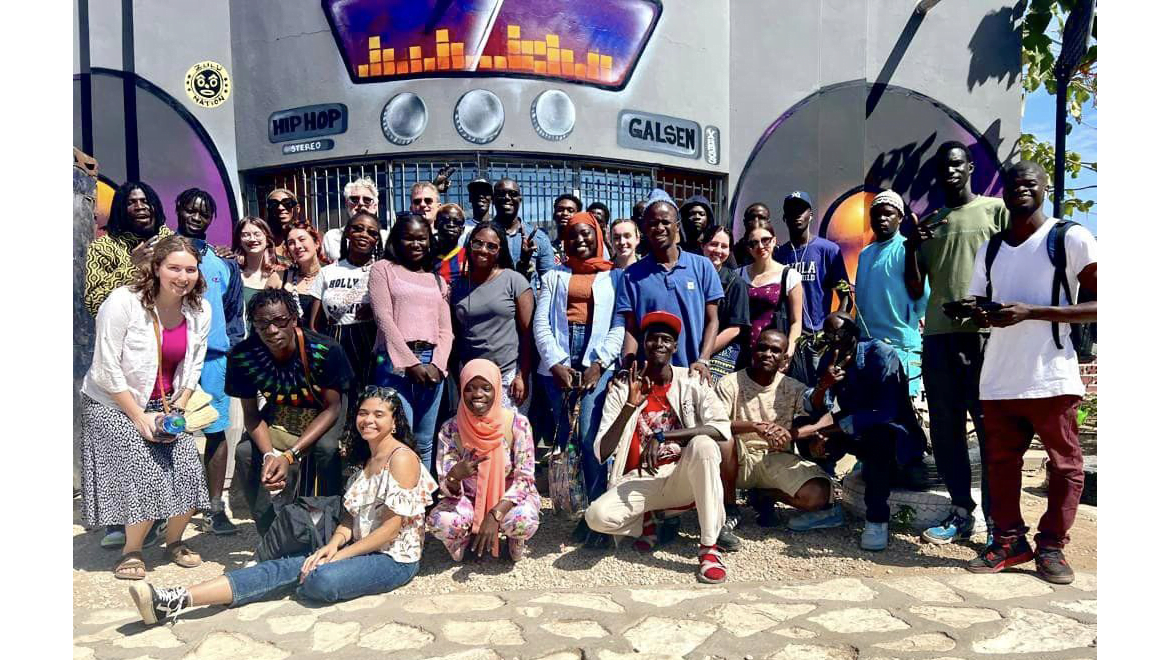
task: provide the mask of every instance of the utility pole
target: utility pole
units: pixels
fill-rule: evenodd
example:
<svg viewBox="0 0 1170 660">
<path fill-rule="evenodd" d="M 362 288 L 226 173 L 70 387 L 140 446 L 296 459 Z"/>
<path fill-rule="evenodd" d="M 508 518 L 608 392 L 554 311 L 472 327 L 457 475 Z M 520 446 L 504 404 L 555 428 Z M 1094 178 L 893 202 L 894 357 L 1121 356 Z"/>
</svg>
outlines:
<svg viewBox="0 0 1170 660">
<path fill-rule="evenodd" d="M 1054 204 L 1053 216 L 1059 218 L 1063 217 L 1062 207 L 1064 192 L 1064 179 L 1065 163 L 1068 85 L 1073 74 L 1078 68 L 1088 49 L 1088 43 L 1095 14 L 1095 0 L 1080 0 L 1070 13 L 1065 25 L 1062 38 L 1062 48 L 1054 68 L 1057 89 L 1056 97 L 1055 152 L 1053 205 Z"/>
</svg>

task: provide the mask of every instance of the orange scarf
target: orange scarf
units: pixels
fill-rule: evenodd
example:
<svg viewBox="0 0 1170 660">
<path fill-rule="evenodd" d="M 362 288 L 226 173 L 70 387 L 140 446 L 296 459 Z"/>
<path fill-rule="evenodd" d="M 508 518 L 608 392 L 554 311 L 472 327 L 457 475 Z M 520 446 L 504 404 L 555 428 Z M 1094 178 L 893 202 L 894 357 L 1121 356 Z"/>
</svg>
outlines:
<svg viewBox="0 0 1170 660">
<path fill-rule="evenodd" d="M 501 500 L 505 492 L 505 459 L 503 442 L 505 426 L 513 422 L 515 416 L 504 411 L 500 403 L 503 393 L 501 374 L 497 365 L 485 359 L 473 359 L 465 365 L 460 375 L 460 396 L 469 381 L 477 377 L 485 379 L 494 388 L 495 398 L 489 411 L 482 417 L 474 415 L 467 406 L 465 400 L 461 400 L 456 417 L 457 427 L 461 445 L 472 451 L 478 457 L 489 456 L 478 466 L 477 482 L 472 533 L 478 533 L 485 515 Z M 498 556 L 498 537 L 492 542 L 492 555 Z"/>
<path fill-rule="evenodd" d="M 601 257 L 603 241 L 603 236 L 601 227 L 593 214 L 588 212 L 579 212 L 572 215 L 565 226 L 566 230 L 576 224 L 588 224 L 593 228 L 595 239 L 595 250 L 593 258 L 584 259 L 574 256 L 568 256 L 565 262 L 574 274 L 592 274 L 602 271 L 610 271 L 613 267 L 613 263 Z M 563 244 L 565 238 L 562 231 L 561 239 Z"/>
</svg>

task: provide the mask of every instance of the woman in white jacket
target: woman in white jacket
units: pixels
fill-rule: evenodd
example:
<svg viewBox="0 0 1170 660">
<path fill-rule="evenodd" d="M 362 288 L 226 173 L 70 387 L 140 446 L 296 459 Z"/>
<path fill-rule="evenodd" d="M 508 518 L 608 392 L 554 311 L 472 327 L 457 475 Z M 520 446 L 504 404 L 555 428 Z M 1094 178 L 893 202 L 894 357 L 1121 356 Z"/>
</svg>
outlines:
<svg viewBox="0 0 1170 660">
<path fill-rule="evenodd" d="M 566 253 L 566 261 L 542 276 L 533 326 L 534 337 L 539 357 L 538 373 L 549 396 L 557 430 L 555 441 L 562 449 L 571 441 L 580 456 L 587 498 L 591 502 L 606 491 L 606 473 L 592 451 L 593 440 L 601 417 L 603 398 L 624 338 L 624 316 L 613 312 L 617 286 L 623 271 L 601 257 L 602 231 L 595 217 L 586 211 L 570 216 L 561 237 Z M 590 532 L 582 519 L 573 537 L 595 548 L 603 545 L 606 537 Z"/>
<path fill-rule="evenodd" d="M 167 557 L 180 566 L 195 567 L 202 559 L 182 542 L 182 534 L 194 510 L 210 508 L 205 478 L 194 437 L 182 432 L 172 436 L 159 431 L 163 410 L 182 410 L 199 382 L 211 323 L 210 305 L 202 298 L 206 285 L 199 270 L 199 255 L 184 237 L 169 236 L 157 242 L 149 270 L 143 269 L 132 284 L 115 289 L 98 309 L 94 358 L 83 383 L 82 436 L 83 515 L 87 526 L 126 525 L 126 544 L 114 570 L 115 578 L 142 580 L 146 573 L 141 548 L 153 520 L 167 518 Z"/>
</svg>

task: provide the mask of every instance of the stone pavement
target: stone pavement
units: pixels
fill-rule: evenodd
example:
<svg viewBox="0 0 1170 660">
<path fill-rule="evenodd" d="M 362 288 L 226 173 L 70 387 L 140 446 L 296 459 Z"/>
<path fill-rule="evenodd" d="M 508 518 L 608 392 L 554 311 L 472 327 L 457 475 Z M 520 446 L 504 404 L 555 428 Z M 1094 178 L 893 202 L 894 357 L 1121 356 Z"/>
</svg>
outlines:
<svg viewBox="0 0 1170 660">
<path fill-rule="evenodd" d="M 333 606 L 313 607 L 289 599 L 256 603 L 234 610 L 216 607 L 191 610 L 174 625 L 144 627 L 127 597 L 125 610 L 75 609 L 74 658 L 183 660 L 387 657 L 391 658 L 504 659 L 742 658 L 793 660 L 966 659 L 995 657 L 1064 660 L 1096 657 L 1096 578 L 1081 572 L 1072 586 L 1053 586 L 1035 577 L 1030 571 L 993 575 L 953 574 L 935 577 L 837 578 L 810 583 L 764 582 L 643 588 L 602 587 L 570 592 L 516 591 L 435 595 L 395 594 L 372 596 Z"/>
</svg>

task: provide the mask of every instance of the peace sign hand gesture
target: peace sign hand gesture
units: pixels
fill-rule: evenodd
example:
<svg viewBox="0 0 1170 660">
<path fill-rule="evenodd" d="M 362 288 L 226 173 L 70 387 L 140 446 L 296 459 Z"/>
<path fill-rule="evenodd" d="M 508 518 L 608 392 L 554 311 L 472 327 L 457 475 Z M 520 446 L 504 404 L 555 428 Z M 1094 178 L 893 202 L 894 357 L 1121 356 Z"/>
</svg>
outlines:
<svg viewBox="0 0 1170 660">
<path fill-rule="evenodd" d="M 818 385 L 823 389 L 827 389 L 832 387 L 844 379 L 846 369 L 853 360 L 853 354 L 848 355 L 844 361 L 838 364 L 839 351 L 834 349 L 830 366 L 822 376 Z"/>
<path fill-rule="evenodd" d="M 629 391 L 627 399 L 627 403 L 633 407 L 637 407 L 643 404 L 648 397 L 651 388 L 651 384 L 648 375 L 646 374 L 647 366 L 644 362 L 640 364 L 636 362 L 631 366 L 629 380 Z"/>
<path fill-rule="evenodd" d="M 536 249 L 535 234 L 535 230 L 526 236 L 522 222 L 519 229 L 521 239 L 520 262 L 529 262 Z"/>
</svg>

